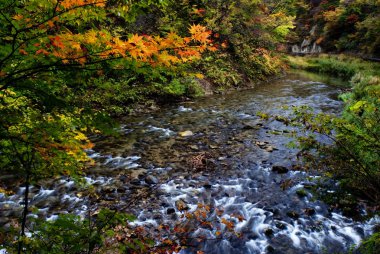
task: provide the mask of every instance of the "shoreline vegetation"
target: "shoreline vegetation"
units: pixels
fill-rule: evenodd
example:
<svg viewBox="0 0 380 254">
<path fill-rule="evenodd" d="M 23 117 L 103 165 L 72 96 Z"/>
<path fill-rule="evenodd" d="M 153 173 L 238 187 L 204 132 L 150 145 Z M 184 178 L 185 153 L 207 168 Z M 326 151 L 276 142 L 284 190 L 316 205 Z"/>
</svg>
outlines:
<svg viewBox="0 0 380 254">
<path fill-rule="evenodd" d="M 291 68 L 301 69 L 318 73 L 337 76 L 347 81 L 346 92 L 340 95 L 346 106 L 341 117 L 334 117 L 323 115 L 318 115 L 305 111 L 300 114 L 299 120 L 308 125 L 307 129 L 326 136 L 333 136 L 334 146 L 332 147 L 319 143 L 313 138 L 300 141 L 300 146 L 306 153 L 314 149 L 318 152 L 319 160 L 313 167 L 318 168 L 328 168 L 323 173 L 339 181 L 343 194 L 340 198 L 342 202 L 335 198 L 326 201 L 341 207 L 343 211 L 351 211 L 346 206 L 354 206 L 359 201 L 367 203 L 368 213 L 379 216 L 380 194 L 380 138 L 380 129 L 378 123 L 380 116 L 379 108 L 380 104 L 380 64 L 345 55 L 332 55 L 324 54 L 317 56 L 310 56 L 300 57 L 288 56 L 287 60 Z M 354 253 L 372 254 L 377 252 L 380 247 L 379 229 L 377 228 L 372 236 L 362 241 L 362 243 Z M 350 199 L 349 195 L 353 195 L 354 200 Z"/>
</svg>

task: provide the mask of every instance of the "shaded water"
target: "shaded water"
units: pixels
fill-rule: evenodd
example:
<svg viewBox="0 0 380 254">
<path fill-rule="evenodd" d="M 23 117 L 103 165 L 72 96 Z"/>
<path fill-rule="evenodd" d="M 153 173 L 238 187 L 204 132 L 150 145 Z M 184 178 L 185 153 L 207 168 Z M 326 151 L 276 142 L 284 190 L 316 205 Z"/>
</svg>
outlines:
<svg viewBox="0 0 380 254">
<path fill-rule="evenodd" d="M 240 215 L 243 219 L 237 222 L 235 230 L 243 234 L 240 239 L 228 239 L 202 242 L 197 245 L 207 253 L 328 253 L 344 251 L 351 246 L 358 244 L 363 237 L 369 234 L 379 219 L 375 218 L 366 222 L 356 222 L 341 215 L 340 211 L 329 209 L 323 202 L 313 199 L 309 192 L 304 198 L 297 194 L 297 190 L 315 185 L 313 180 L 319 177 L 313 174 L 297 171 L 297 150 L 288 148 L 287 144 L 292 140 L 287 134 L 291 129 L 280 121 L 275 120 L 263 121 L 256 115 L 261 112 L 271 115 L 285 116 L 291 113 L 292 106 L 308 105 L 318 111 L 338 114 L 343 104 L 337 100 L 338 88 L 325 84 L 316 78 L 294 73 L 275 81 L 258 86 L 254 89 L 204 98 L 191 102 L 165 108 L 153 113 L 124 119 L 118 137 L 95 137 L 96 147 L 88 153 L 98 164 L 88 173 L 86 181 L 94 187 L 100 197 L 84 200 L 80 191 L 70 179 L 61 179 L 45 186 L 32 188 L 31 204 L 41 209 L 35 216 L 45 216 L 53 220 L 59 212 L 85 214 L 88 209 L 96 210 L 100 206 L 109 206 L 124 209 L 129 200 L 145 191 L 149 192 L 133 206 L 128 206 L 128 210 L 138 215 L 137 225 L 155 225 L 174 222 L 180 215 L 175 202 L 181 199 L 191 211 L 195 210 L 198 203 L 203 203 L 213 208 L 224 209 L 222 217 L 234 219 L 230 215 Z M 21 196 L 24 190 L 21 188 L 16 195 L 10 197 L 0 196 L 1 216 L 16 215 L 22 201 Z M 202 235 L 208 238 L 215 238 L 215 230 L 199 229 L 195 232 L 196 236 Z M 293 170 L 280 174 L 272 171 L 273 165 L 283 166 Z M 153 191 L 148 190 L 153 186 L 158 187 Z M 184 136 L 183 131 L 192 131 Z"/>
</svg>

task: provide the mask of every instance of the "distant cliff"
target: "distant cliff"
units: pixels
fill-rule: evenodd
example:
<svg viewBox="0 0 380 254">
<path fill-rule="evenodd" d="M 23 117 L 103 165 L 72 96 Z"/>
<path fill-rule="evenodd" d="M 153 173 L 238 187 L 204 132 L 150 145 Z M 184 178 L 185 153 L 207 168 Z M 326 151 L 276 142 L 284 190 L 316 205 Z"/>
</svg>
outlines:
<svg viewBox="0 0 380 254">
<path fill-rule="evenodd" d="M 347 52 L 364 56 L 370 58 L 380 58 L 380 1 L 370 0 L 348 0 L 344 1 L 334 0 L 310 0 L 306 9 L 300 10 L 297 15 L 295 32 L 298 35 L 290 41 L 290 48 L 293 53 L 304 54 L 326 52 L 335 52 L 333 53 Z"/>
</svg>

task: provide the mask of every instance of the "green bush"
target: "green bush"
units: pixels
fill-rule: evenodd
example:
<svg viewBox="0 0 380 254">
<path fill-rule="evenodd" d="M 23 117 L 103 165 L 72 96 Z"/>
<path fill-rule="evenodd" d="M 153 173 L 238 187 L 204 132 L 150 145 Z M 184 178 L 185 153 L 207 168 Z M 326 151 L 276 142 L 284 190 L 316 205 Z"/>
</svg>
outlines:
<svg viewBox="0 0 380 254">
<path fill-rule="evenodd" d="M 379 252 L 380 248 L 380 232 L 376 232 L 378 233 L 375 233 L 370 237 L 362 242 L 359 247 L 358 249 L 359 253 L 364 254 L 376 254 Z"/>
<path fill-rule="evenodd" d="M 342 187 L 347 189 L 358 197 L 366 199 L 376 205 L 380 205 L 380 127 L 378 123 L 380 119 L 380 77 L 357 73 L 351 80 L 352 88 L 352 92 L 341 95 L 346 105 L 343 113 L 341 117 L 323 114 L 323 113 L 316 115 L 307 108 L 298 108 L 296 111 L 296 117 L 293 121 L 304 127 L 306 131 L 309 135 L 300 137 L 299 141 L 302 152 L 309 161 L 313 163 L 313 167 L 320 168 L 329 176 L 333 176 L 340 181 Z M 351 73 L 351 64 L 358 62 L 356 60 L 351 63 L 342 62 L 339 66 L 339 62 L 335 58 L 334 62 L 336 66 L 335 70 L 345 70 L 345 73 Z M 330 143 L 320 142 L 316 134 L 329 137 Z M 318 156 L 313 155 L 316 150 L 318 152 Z"/>
</svg>

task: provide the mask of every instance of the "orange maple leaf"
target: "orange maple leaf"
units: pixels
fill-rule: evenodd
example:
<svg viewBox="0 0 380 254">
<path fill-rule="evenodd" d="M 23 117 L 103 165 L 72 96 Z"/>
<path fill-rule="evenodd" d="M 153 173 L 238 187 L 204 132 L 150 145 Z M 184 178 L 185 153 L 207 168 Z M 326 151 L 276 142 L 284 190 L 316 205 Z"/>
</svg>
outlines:
<svg viewBox="0 0 380 254">
<path fill-rule="evenodd" d="M 24 16 L 20 14 L 16 14 L 18 15 L 14 15 L 13 18 L 15 20 L 19 21 L 24 18 Z"/>
<path fill-rule="evenodd" d="M 28 53 L 23 49 L 21 49 L 19 50 L 20 54 L 24 55 L 28 55 Z"/>
<path fill-rule="evenodd" d="M 211 41 L 208 39 L 211 34 L 211 32 L 209 31 L 207 31 L 206 27 L 199 25 L 192 25 L 191 27 L 190 25 L 189 31 L 193 40 L 203 43 L 207 43 Z"/>
</svg>

